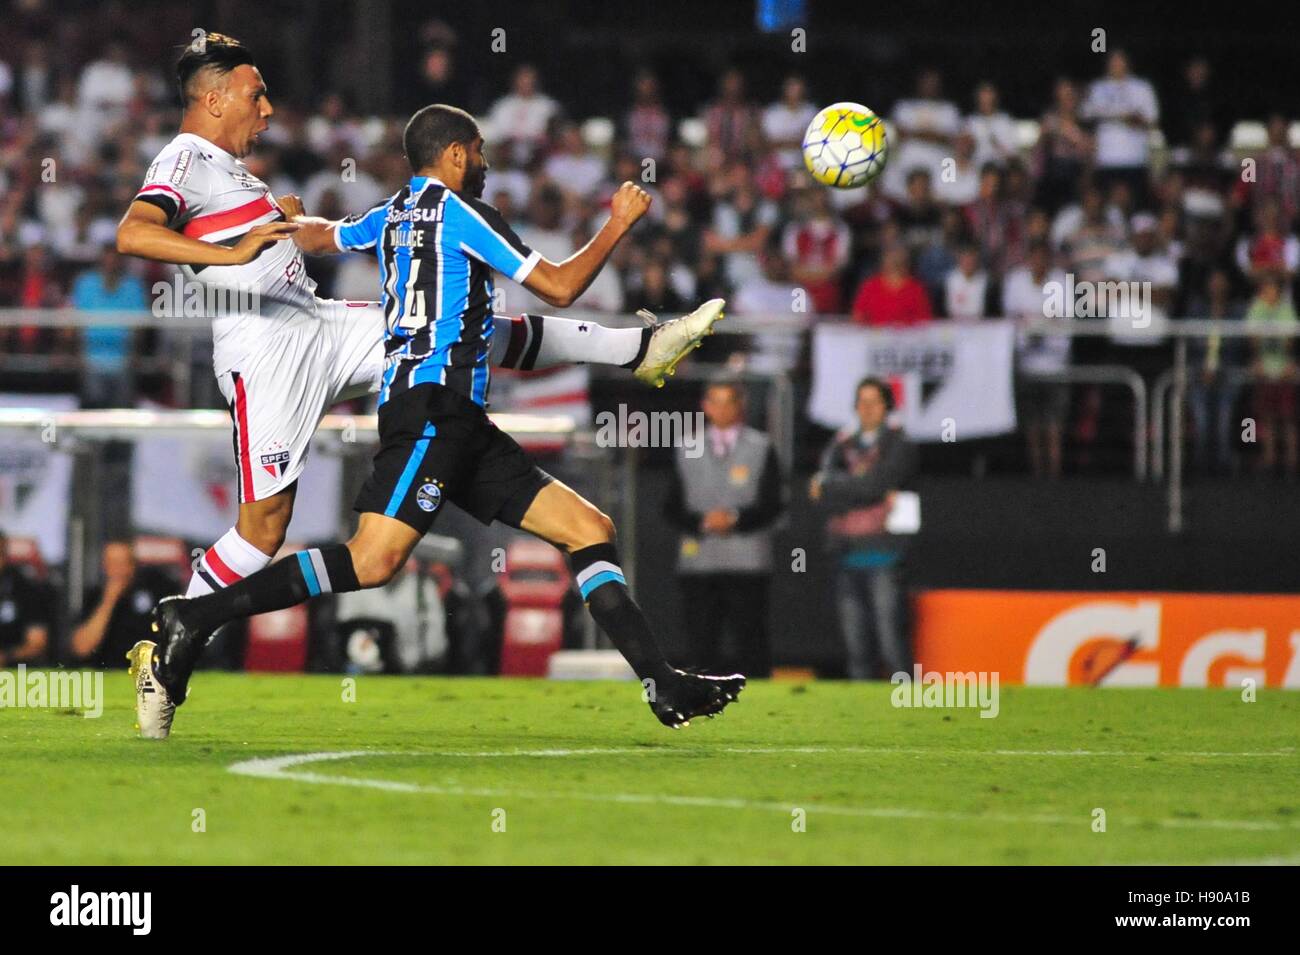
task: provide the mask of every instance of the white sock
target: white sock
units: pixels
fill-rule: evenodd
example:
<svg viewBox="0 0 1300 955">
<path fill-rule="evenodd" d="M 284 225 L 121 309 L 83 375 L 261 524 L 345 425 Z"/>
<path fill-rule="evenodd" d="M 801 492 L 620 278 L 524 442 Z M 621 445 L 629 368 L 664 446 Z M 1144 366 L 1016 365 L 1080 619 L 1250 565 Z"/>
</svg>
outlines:
<svg viewBox="0 0 1300 955">
<path fill-rule="evenodd" d="M 200 559 L 190 580 L 186 593 L 187 598 L 208 594 L 232 584 L 266 567 L 273 559 L 242 538 L 233 527 L 204 553 Z"/>
<path fill-rule="evenodd" d="M 643 327 L 613 328 L 591 322 L 537 314 L 526 314 L 520 317 L 494 316 L 495 327 L 492 345 L 491 363 L 496 366 L 526 370 L 534 370 L 563 364 L 588 363 L 633 367 L 642 358 L 651 330 Z"/>
</svg>

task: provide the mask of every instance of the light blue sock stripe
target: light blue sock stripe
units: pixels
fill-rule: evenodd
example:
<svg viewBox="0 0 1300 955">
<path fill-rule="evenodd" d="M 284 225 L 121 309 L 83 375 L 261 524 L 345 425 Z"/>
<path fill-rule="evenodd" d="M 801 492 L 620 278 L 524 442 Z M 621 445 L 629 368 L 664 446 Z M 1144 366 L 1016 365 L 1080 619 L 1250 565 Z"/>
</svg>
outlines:
<svg viewBox="0 0 1300 955">
<path fill-rule="evenodd" d="M 428 447 L 429 440 L 436 435 L 436 428 L 433 424 L 429 423 L 425 426 L 423 438 L 418 439 L 384 512 L 385 516 L 392 517 L 396 515 L 404 498 L 408 492 Z"/>
<path fill-rule="evenodd" d="M 321 594 L 321 589 L 309 553 L 305 551 L 297 553 L 298 561 L 308 588 L 310 596 L 315 596 Z"/>
<path fill-rule="evenodd" d="M 626 586 L 626 582 L 622 574 L 612 571 L 603 571 L 586 581 L 580 588 L 581 595 L 585 601 L 590 593 L 595 589 L 601 585 L 612 581 Z"/>
</svg>

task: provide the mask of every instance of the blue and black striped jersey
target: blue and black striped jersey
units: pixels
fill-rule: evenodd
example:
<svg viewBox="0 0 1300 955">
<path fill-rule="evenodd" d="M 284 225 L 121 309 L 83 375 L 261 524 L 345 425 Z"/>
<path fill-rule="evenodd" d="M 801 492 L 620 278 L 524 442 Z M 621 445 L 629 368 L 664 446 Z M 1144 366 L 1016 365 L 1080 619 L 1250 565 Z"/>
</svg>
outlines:
<svg viewBox="0 0 1300 955">
<path fill-rule="evenodd" d="M 521 284 L 542 256 L 524 244 L 494 207 L 478 200 L 459 196 L 435 178 L 416 176 L 393 196 L 363 214 L 346 218 L 335 230 L 335 241 L 341 250 L 374 251 L 379 262 L 386 331 L 386 364 L 380 392 L 380 404 L 420 383 L 441 383 L 482 406 L 487 406 L 492 319 L 493 269 Z"/>
</svg>

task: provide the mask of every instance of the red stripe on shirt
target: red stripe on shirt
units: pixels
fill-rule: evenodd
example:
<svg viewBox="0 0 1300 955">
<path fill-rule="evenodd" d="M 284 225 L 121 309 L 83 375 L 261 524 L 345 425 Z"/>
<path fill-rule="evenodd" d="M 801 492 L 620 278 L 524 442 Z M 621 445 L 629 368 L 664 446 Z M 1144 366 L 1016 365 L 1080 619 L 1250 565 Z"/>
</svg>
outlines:
<svg viewBox="0 0 1300 955">
<path fill-rule="evenodd" d="M 252 468 L 248 434 L 246 393 L 242 377 L 235 373 L 234 378 L 236 423 L 238 440 L 240 472 L 242 476 L 240 492 L 241 502 L 255 500 Z"/>
<path fill-rule="evenodd" d="M 208 234 L 233 228 L 278 210 L 266 195 L 256 200 L 233 209 L 194 218 L 184 226 L 182 232 L 185 236 L 196 239 Z"/>
<path fill-rule="evenodd" d="M 215 575 L 224 585 L 229 586 L 243 578 L 223 562 L 214 545 L 205 553 L 205 561 Z"/>
</svg>

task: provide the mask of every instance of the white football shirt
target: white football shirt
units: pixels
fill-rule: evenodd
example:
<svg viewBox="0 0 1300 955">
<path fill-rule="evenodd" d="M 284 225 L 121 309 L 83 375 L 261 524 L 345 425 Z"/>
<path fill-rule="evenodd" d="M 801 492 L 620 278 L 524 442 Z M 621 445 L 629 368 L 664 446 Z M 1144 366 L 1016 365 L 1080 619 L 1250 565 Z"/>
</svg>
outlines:
<svg viewBox="0 0 1300 955">
<path fill-rule="evenodd" d="M 193 239 L 233 247 L 251 228 L 285 218 L 268 187 L 231 154 L 203 138 L 190 133 L 180 133 L 157 155 L 135 199 L 156 205 L 168 214 L 167 226 Z M 244 357 L 256 352 L 264 338 L 292 324 L 317 319 L 315 283 L 308 277 L 301 252 L 290 239 L 266 246 L 254 260 L 239 266 L 181 266 L 187 301 L 201 292 L 204 300 L 203 314 L 213 320 L 214 370 L 219 375 L 235 367 Z"/>
</svg>

